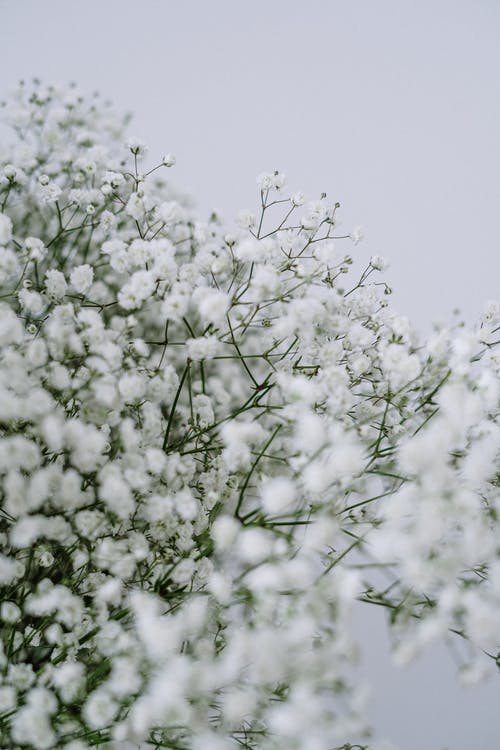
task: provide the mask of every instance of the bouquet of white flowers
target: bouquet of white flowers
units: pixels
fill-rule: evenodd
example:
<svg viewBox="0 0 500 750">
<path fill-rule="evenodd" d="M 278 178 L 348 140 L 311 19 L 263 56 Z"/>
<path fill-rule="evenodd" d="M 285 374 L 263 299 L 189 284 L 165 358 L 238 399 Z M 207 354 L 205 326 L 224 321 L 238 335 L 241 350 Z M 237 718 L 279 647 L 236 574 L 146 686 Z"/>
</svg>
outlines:
<svg viewBox="0 0 500 750">
<path fill-rule="evenodd" d="M 201 222 L 162 176 L 176 161 L 170 153 L 156 166 L 141 172 L 146 146 L 134 137 L 125 142 L 124 125 L 98 96 L 86 101 L 74 90 L 21 86 L 3 113 L 16 135 L 0 152 L 0 731 L 2 748 L 85 750 L 127 740 L 173 750 L 319 750 L 367 746 L 363 691 L 349 684 L 349 666 L 356 654 L 350 627 L 351 608 L 358 599 L 387 608 L 394 631 L 396 657 L 408 660 L 430 641 L 452 631 L 466 639 L 462 677 L 470 682 L 495 665 L 500 633 L 500 495 L 496 461 L 500 447 L 499 404 L 498 307 L 490 302 L 477 329 L 441 329 L 425 342 L 387 305 L 388 286 L 375 278 L 386 262 L 378 255 L 355 277 L 344 243 L 361 239 L 361 231 L 338 235 L 338 204 L 286 194 L 282 173 L 259 175 L 260 211 L 241 211 L 233 233 L 224 229 L 216 216 Z"/>
</svg>

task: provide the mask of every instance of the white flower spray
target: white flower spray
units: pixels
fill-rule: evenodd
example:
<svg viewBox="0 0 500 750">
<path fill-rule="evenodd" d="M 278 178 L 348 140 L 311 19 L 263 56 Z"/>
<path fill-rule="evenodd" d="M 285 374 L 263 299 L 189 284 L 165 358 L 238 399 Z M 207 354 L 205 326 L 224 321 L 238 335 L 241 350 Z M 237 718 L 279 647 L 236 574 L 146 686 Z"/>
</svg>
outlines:
<svg viewBox="0 0 500 750">
<path fill-rule="evenodd" d="M 350 637 L 351 608 L 356 599 L 385 607 L 396 636 L 396 658 L 405 662 L 435 638 L 464 636 L 462 680 L 473 682 L 498 660 L 500 623 L 499 492 L 499 305 L 489 301 L 477 329 L 443 329 L 424 343 L 387 304 L 388 286 L 374 279 L 387 262 L 377 254 L 353 280 L 353 260 L 342 244 L 362 240 L 361 229 L 337 235 L 337 203 L 286 194 L 284 175 L 276 171 L 259 175 L 260 212 L 242 211 L 230 232 L 216 220 L 201 222 L 164 181 L 163 170 L 176 164 L 170 153 L 151 170 L 140 173 L 147 146 L 137 138 L 124 139 L 122 124 L 102 99 L 82 99 L 75 90 L 21 86 L 3 112 L 16 137 L 2 152 L 0 176 L 0 621 L 0 728 L 3 748 L 83 750 L 125 740 L 178 750 L 289 750 L 367 747 L 363 692 L 345 679 L 356 648 Z"/>
</svg>

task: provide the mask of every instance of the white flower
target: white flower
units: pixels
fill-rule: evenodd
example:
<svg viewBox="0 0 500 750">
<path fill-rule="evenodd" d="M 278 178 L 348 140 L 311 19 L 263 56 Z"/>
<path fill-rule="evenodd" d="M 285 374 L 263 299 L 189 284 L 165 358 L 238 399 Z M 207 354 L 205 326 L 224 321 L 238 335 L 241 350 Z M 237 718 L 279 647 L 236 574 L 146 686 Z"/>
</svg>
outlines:
<svg viewBox="0 0 500 750">
<path fill-rule="evenodd" d="M 131 151 L 134 156 L 141 157 L 145 154 L 148 148 L 146 144 L 140 139 L 134 136 L 130 136 L 127 140 L 125 146 Z"/>
<path fill-rule="evenodd" d="M 264 191 L 273 189 L 277 190 L 281 189 L 284 185 L 285 181 L 285 176 L 279 172 L 269 173 L 265 173 L 265 172 L 260 174 L 257 178 L 257 184 L 260 190 Z"/>
<path fill-rule="evenodd" d="M 21 322 L 12 310 L 4 304 L 0 304 L 0 346 L 4 346 L 10 343 L 19 343 L 23 337 L 23 327 Z"/>
<path fill-rule="evenodd" d="M 256 223 L 256 218 L 254 213 L 247 209 L 238 211 L 236 222 L 243 229 L 248 229 L 254 227 Z"/>
<path fill-rule="evenodd" d="M 375 269 L 379 271 L 385 270 L 388 266 L 388 261 L 384 257 L 377 255 L 373 255 L 370 259 L 370 265 Z"/>
<path fill-rule="evenodd" d="M 52 676 L 52 681 L 58 691 L 61 698 L 64 703 L 71 703 L 76 697 L 82 685 L 85 678 L 84 667 L 82 663 L 69 661 L 65 661 L 57 665 L 54 670 Z"/>
<path fill-rule="evenodd" d="M 17 255 L 11 250 L 0 246 L 0 283 L 3 283 L 20 272 L 20 263 Z"/>
<path fill-rule="evenodd" d="M 198 424 L 201 429 L 204 429 L 215 421 L 214 409 L 210 397 L 203 394 L 199 394 L 193 398 L 193 410 Z"/>
<path fill-rule="evenodd" d="M 253 565 L 260 563 L 268 557 L 272 551 L 272 536 L 267 533 L 262 529 L 254 528 L 243 530 L 238 536 L 237 554 L 239 558 L 246 563 Z"/>
<path fill-rule="evenodd" d="M 350 234 L 351 239 L 354 244 L 358 244 L 363 240 L 364 236 L 364 232 L 362 226 L 358 226 L 354 228 Z"/>
<path fill-rule="evenodd" d="M 42 296 L 38 292 L 27 289 L 22 289 L 18 295 L 19 302 L 24 311 L 34 316 L 38 316 L 44 308 L 44 301 Z"/>
<path fill-rule="evenodd" d="M 262 261 L 265 260 L 266 250 L 264 243 L 252 238 L 246 238 L 235 245 L 233 252 L 234 252 L 235 257 L 244 262 Z"/>
<path fill-rule="evenodd" d="M 182 209 L 180 205 L 177 201 L 169 201 L 161 204 L 158 209 L 158 213 L 159 217 L 164 223 L 168 225 L 173 224 L 181 220 L 183 215 Z"/>
<path fill-rule="evenodd" d="M 87 750 L 86 740 L 142 743 L 169 727 L 188 727 L 193 750 L 226 750 L 236 729 L 268 727 L 271 735 L 252 734 L 256 749 L 342 747 L 365 732 L 363 694 L 342 689 L 354 650 L 349 617 L 358 597 L 378 602 L 380 594 L 398 615 L 394 624 L 399 659 L 408 659 L 444 633 L 461 632 L 478 648 L 498 653 L 500 575 L 497 465 L 500 454 L 498 304 L 489 302 L 476 329 L 461 324 L 420 342 L 409 321 L 393 312 L 371 271 L 386 267 L 385 259 L 373 255 L 358 287 L 356 262 L 327 230 L 336 210 L 324 199 L 307 203 L 298 192 L 273 209 L 277 224 L 293 210 L 286 229 L 266 219 L 263 240 L 255 238 L 256 217 L 248 210 L 239 214 L 242 230 L 229 235 L 220 220 L 200 221 L 179 193 L 147 173 L 138 175 L 135 162 L 146 151 L 143 142 L 131 138 L 123 161 L 123 129 L 102 99 L 83 99 L 71 88 L 24 84 L 4 113 L 17 130 L 3 149 L 0 190 L 9 193 L 0 222 L 0 471 L 4 520 L 0 529 L 0 585 L 5 593 L 0 608 L 0 711 L 5 748 Z M 283 190 L 284 175 L 270 172 L 258 176 L 261 191 Z M 483 672 L 473 656 L 461 678 L 473 683 Z M 169 154 L 156 167 L 175 163 Z"/>
<path fill-rule="evenodd" d="M 231 301 L 230 296 L 220 291 L 213 289 L 200 288 L 193 294 L 193 301 L 198 307 L 198 311 L 201 318 L 206 323 L 210 322 L 216 324 L 220 324 L 224 320 L 229 308 Z"/>
<path fill-rule="evenodd" d="M 291 196 L 291 201 L 293 206 L 298 207 L 304 204 L 305 202 L 305 196 L 303 192 L 298 191 Z"/>
<path fill-rule="evenodd" d="M 155 282 L 154 275 L 149 271 L 136 271 L 120 291 L 118 295 L 118 300 L 121 307 L 128 310 L 139 307 L 143 301 L 152 296 L 155 286 Z"/>
<path fill-rule="evenodd" d="M 291 510 L 296 496 L 297 489 L 295 483 L 287 477 L 275 477 L 264 481 L 261 492 L 264 510 L 268 513 L 273 515 L 283 513 Z"/>
<path fill-rule="evenodd" d="M 206 337 L 191 338 L 186 340 L 186 346 L 187 356 L 194 361 L 200 361 L 206 359 L 210 359 L 215 356 L 219 349 L 219 342 L 216 336 L 204 336 Z"/>
<path fill-rule="evenodd" d="M 130 488 L 121 475 L 119 469 L 108 465 L 105 470 L 101 473 L 101 482 L 99 490 L 99 496 L 110 510 L 121 519 L 125 519 L 131 515 L 135 509 L 136 505 Z"/>
<path fill-rule="evenodd" d="M 73 269 L 70 275 L 70 282 L 73 288 L 80 294 L 86 294 L 92 285 L 94 276 L 94 269 L 88 264 L 83 264 Z"/>
<path fill-rule="evenodd" d="M 47 295 L 53 299 L 58 300 L 63 299 L 67 291 L 67 283 L 63 273 L 55 269 L 48 269 L 45 275 L 45 288 Z"/>
<path fill-rule="evenodd" d="M 18 171 L 14 165 L 12 164 L 6 164 L 3 169 L 3 173 L 6 178 L 10 181 L 15 181 Z"/>
<path fill-rule="evenodd" d="M 182 320 L 188 309 L 190 300 L 190 296 L 182 286 L 178 284 L 174 284 L 171 290 L 166 293 L 161 309 L 162 313 L 165 317 L 174 321 Z"/>
<path fill-rule="evenodd" d="M 383 356 L 383 366 L 389 377 L 393 387 L 397 388 L 417 377 L 421 369 L 420 361 L 416 354 L 409 354 L 405 347 L 401 345 L 392 343 L 387 346 Z"/>
<path fill-rule="evenodd" d="M 137 373 L 126 373 L 120 378 L 118 386 L 119 392 L 127 403 L 130 403 L 139 401 L 144 397 L 146 390 L 146 382 L 144 377 Z"/>
<path fill-rule="evenodd" d="M 101 248 L 101 252 L 108 255 L 112 256 L 117 253 L 121 253 L 125 251 L 127 246 L 123 240 L 116 238 L 104 242 Z"/>
<path fill-rule="evenodd" d="M 42 184 L 39 189 L 39 193 L 41 201 L 46 204 L 54 203 L 58 200 L 62 193 L 61 188 L 55 183 L 51 182 L 47 184 Z"/>
<path fill-rule="evenodd" d="M 93 729 L 98 729 L 108 726 L 117 713 L 119 706 L 112 698 L 105 689 L 101 688 L 94 691 L 87 700 L 83 708 L 83 713 L 88 726 Z"/>
<path fill-rule="evenodd" d="M 225 551 L 231 547 L 238 535 L 240 525 L 233 517 L 227 516 L 220 516 L 214 523 L 212 527 L 212 536 L 218 550 Z"/>
<path fill-rule="evenodd" d="M 5 622 L 10 623 L 14 623 L 20 619 L 21 615 L 21 610 L 15 602 L 9 601 L 3 601 L 0 607 L 0 618 Z"/>
<path fill-rule="evenodd" d="M 313 230 L 317 229 L 327 216 L 327 207 L 323 200 L 312 201 L 305 205 L 305 210 L 303 215 L 300 220 L 301 226 L 307 230 Z"/>
<path fill-rule="evenodd" d="M 131 194 L 125 208 L 126 213 L 136 220 L 140 220 L 145 212 L 145 206 L 141 196 L 136 192 Z"/>
<path fill-rule="evenodd" d="M 176 262 L 170 253 L 162 253 L 155 258 L 154 265 L 152 270 L 155 277 L 168 285 L 172 284 L 176 281 L 178 267 Z"/>
<path fill-rule="evenodd" d="M 36 679 L 32 664 L 22 663 L 17 664 L 11 663 L 8 668 L 7 677 L 6 681 L 16 688 L 22 691 L 26 690 L 33 685 Z"/>
<path fill-rule="evenodd" d="M 3 586 L 8 586 L 23 575 L 24 569 L 24 565 L 19 561 L 13 558 L 8 557 L 4 555 L 0 555 L 0 584 Z"/>
<path fill-rule="evenodd" d="M 10 218 L 4 214 L 0 214 L 0 245 L 4 245 L 8 243 L 12 237 L 12 222 Z"/>
<path fill-rule="evenodd" d="M 492 320 L 498 316 L 500 307 L 498 301 L 489 300 L 491 301 L 486 302 L 483 308 L 483 315 L 486 321 Z"/>
<path fill-rule="evenodd" d="M 56 736 L 50 724 L 49 718 L 45 712 L 37 707 L 33 706 L 28 703 L 21 708 L 16 714 L 13 719 L 12 726 L 12 736 L 15 741 L 24 745 L 31 745 L 37 748 L 37 750 L 51 750 L 57 740 Z"/>
<path fill-rule="evenodd" d="M 29 259 L 35 261 L 41 261 L 45 257 L 47 253 L 47 249 L 41 239 L 34 237 L 27 237 L 24 241 L 24 246 L 26 249 Z"/>
<path fill-rule="evenodd" d="M 14 687 L 9 685 L 5 685 L 0 687 L 0 714 L 6 713 L 10 711 L 16 707 L 17 701 L 17 695 L 16 691 Z"/>
</svg>

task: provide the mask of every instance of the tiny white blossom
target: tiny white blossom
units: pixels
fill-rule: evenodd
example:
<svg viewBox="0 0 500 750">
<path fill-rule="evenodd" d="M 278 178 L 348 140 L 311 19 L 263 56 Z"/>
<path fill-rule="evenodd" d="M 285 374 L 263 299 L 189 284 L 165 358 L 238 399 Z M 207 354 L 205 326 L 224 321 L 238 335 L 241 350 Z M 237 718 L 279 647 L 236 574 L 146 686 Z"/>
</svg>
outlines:
<svg viewBox="0 0 500 750">
<path fill-rule="evenodd" d="M 40 261 L 46 256 L 47 250 L 42 240 L 38 238 L 34 237 L 27 237 L 24 241 L 24 245 L 27 251 L 28 257 L 31 260 L 36 261 Z"/>
<path fill-rule="evenodd" d="M 354 244 L 358 244 L 363 240 L 364 236 L 364 232 L 362 227 L 359 226 L 354 228 L 350 234 L 351 239 Z"/>
<path fill-rule="evenodd" d="M 92 285 L 94 276 L 93 268 L 88 264 L 83 264 L 73 269 L 70 275 L 70 282 L 73 288 L 80 294 L 86 294 Z"/>
<path fill-rule="evenodd" d="M 182 219 L 183 213 L 182 209 L 180 205 L 177 201 L 169 201 L 161 204 L 158 209 L 158 214 L 160 219 L 166 224 L 173 224 Z"/>
<path fill-rule="evenodd" d="M 187 355 L 191 360 L 198 361 L 211 358 L 216 355 L 219 348 L 219 340 L 214 336 L 204 336 L 206 337 L 191 338 L 186 341 L 186 345 Z"/>
<path fill-rule="evenodd" d="M 298 191 L 291 196 L 291 201 L 293 205 L 293 206 L 298 207 L 304 204 L 306 199 L 304 193 Z"/>
<path fill-rule="evenodd" d="M 490 320 L 494 319 L 498 316 L 500 308 L 498 301 L 489 300 L 491 301 L 486 302 L 483 308 L 483 315 L 486 320 Z"/>
<path fill-rule="evenodd" d="M 20 619 L 21 613 L 20 609 L 15 602 L 9 601 L 3 601 L 0 607 L 0 619 L 7 623 L 14 623 Z"/>
<path fill-rule="evenodd" d="M 141 157 L 145 154 L 148 148 L 146 144 L 140 139 L 134 136 L 130 136 L 127 140 L 125 146 L 131 151 L 134 156 Z"/>
<path fill-rule="evenodd" d="M 240 210 L 237 215 L 237 223 L 242 229 L 246 229 L 253 228 L 256 223 L 256 218 L 254 213 L 249 210 Z"/>
<path fill-rule="evenodd" d="M 257 184 L 260 190 L 264 191 L 272 189 L 279 190 L 284 186 L 285 180 L 285 176 L 277 171 L 273 173 L 261 173 L 257 178 Z"/>
<path fill-rule="evenodd" d="M 45 275 L 45 288 L 47 295 L 53 299 L 58 300 L 63 299 L 67 291 L 67 283 L 63 273 L 55 269 L 49 269 Z"/>
<path fill-rule="evenodd" d="M 36 316 L 40 315 L 44 307 L 44 301 L 42 296 L 37 292 L 26 289 L 22 289 L 18 295 L 19 302 L 22 308 L 29 314 Z"/>
<path fill-rule="evenodd" d="M 204 322 L 211 322 L 219 325 L 224 319 L 229 308 L 231 302 L 229 295 L 217 290 L 199 288 L 193 296 L 193 300 L 198 306 L 199 315 Z"/>
<path fill-rule="evenodd" d="M 90 728 L 97 729 L 107 726 L 117 713 L 119 706 L 104 689 L 98 689 L 91 694 L 84 706 L 83 711 L 86 721 Z"/>
<path fill-rule="evenodd" d="M 272 514 L 279 514 L 291 510 L 291 508 L 296 496 L 296 487 L 294 482 L 290 479 L 286 477 L 277 477 L 264 481 L 262 489 L 262 503 L 266 512 Z"/>
<path fill-rule="evenodd" d="M 152 295 L 155 287 L 155 280 L 153 274 L 149 271 L 136 271 L 120 291 L 118 295 L 118 300 L 121 307 L 128 310 L 138 307 L 141 303 Z"/>
<path fill-rule="evenodd" d="M 12 237 L 12 222 L 9 216 L 7 216 L 4 214 L 0 214 L 0 245 L 4 245 L 8 243 Z"/>
<path fill-rule="evenodd" d="M 373 255 L 370 259 L 370 265 L 375 269 L 379 271 L 385 270 L 388 266 L 388 262 L 384 257 L 377 255 Z"/>
<path fill-rule="evenodd" d="M 137 220 L 141 219 L 145 211 L 145 206 L 142 197 L 135 191 L 130 197 L 126 205 L 125 210 L 128 215 Z"/>
</svg>

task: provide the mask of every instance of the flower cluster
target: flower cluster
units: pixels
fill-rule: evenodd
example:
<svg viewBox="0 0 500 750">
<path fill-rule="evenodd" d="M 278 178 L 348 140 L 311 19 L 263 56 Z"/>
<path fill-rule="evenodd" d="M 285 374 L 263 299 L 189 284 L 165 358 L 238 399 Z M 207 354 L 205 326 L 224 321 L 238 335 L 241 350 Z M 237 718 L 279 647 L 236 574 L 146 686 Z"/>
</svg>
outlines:
<svg viewBox="0 0 500 750">
<path fill-rule="evenodd" d="M 488 303 L 479 327 L 442 329 L 422 344 L 408 322 L 388 307 L 389 287 L 376 276 L 387 262 L 377 254 L 358 275 L 343 243 L 362 239 L 361 229 L 339 234 L 338 204 L 286 193 L 284 176 L 277 172 L 259 175 L 260 212 L 240 211 L 234 232 L 224 230 L 217 217 L 201 222 L 162 176 L 176 159 L 168 153 L 157 166 L 141 171 L 147 149 L 101 99 L 83 100 L 75 90 L 21 86 L 3 112 L 16 137 L 0 151 L 0 731 L 3 748 L 83 750 L 125 740 L 179 750 L 339 748 L 366 736 L 364 690 L 348 684 L 349 665 L 357 652 L 348 625 L 356 599 L 387 607 L 395 631 L 397 657 L 408 659 L 431 640 L 455 630 L 477 649 L 464 654 L 463 679 L 473 682 L 497 656 L 500 619 L 499 478 L 495 466 L 500 448 L 498 306 Z"/>
</svg>

